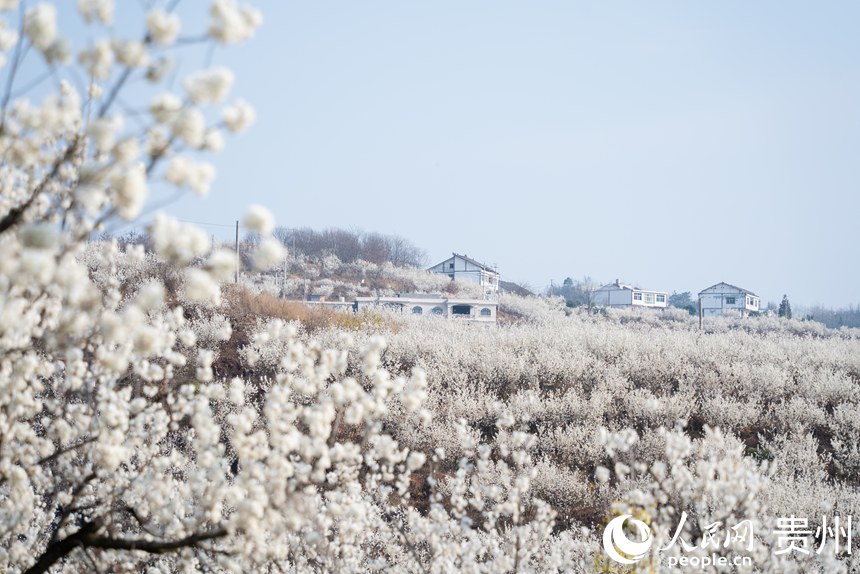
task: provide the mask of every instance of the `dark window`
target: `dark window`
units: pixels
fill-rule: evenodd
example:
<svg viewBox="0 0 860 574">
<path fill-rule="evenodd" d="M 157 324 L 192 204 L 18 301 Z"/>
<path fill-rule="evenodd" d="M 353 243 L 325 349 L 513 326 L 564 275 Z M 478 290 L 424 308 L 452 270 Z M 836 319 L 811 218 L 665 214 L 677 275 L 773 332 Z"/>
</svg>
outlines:
<svg viewBox="0 0 860 574">
<path fill-rule="evenodd" d="M 454 263 L 452 262 L 450 263 L 449 264 L 449 269 L 454 269 Z"/>
<path fill-rule="evenodd" d="M 726 297 L 726 304 L 728 305 L 732 305 L 736 304 L 736 297 Z"/>
<path fill-rule="evenodd" d="M 467 305 L 454 305 L 452 308 L 452 315 L 471 315 L 471 306 Z"/>
<path fill-rule="evenodd" d="M 437 306 L 431 310 L 431 314 L 436 315 L 443 315 L 444 311 L 441 307 Z"/>
<path fill-rule="evenodd" d="M 412 308 L 412 312 L 413 314 L 417 314 L 419 315 L 423 313 L 423 311 L 422 307 L 418 306 L 416 306 Z"/>
<path fill-rule="evenodd" d="M 480 315 L 483 316 L 491 316 L 492 314 L 491 310 L 488 308 L 482 308 L 480 312 Z"/>
</svg>

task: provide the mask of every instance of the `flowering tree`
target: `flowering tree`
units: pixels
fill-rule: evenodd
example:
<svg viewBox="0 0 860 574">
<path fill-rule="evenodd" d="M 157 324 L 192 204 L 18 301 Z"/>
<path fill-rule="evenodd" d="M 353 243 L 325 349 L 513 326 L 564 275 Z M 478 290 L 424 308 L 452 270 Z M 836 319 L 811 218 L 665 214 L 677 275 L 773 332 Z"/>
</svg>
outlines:
<svg viewBox="0 0 860 574">
<path fill-rule="evenodd" d="M 147 114 L 128 127 L 120 96 L 133 79 L 144 78 L 157 87 L 171 66 L 170 48 L 183 41 L 181 20 L 173 11 L 178 2 L 153 7 L 145 14 L 145 29 L 138 40 L 110 36 L 115 4 L 109 0 L 79 0 L 78 9 L 94 36 L 82 51 L 72 55 L 69 42 L 58 33 L 56 6 L 6 0 L 0 3 L 0 44 L 5 80 L 0 119 L 0 318 L 0 571 L 45 572 L 60 561 L 75 571 L 103 562 L 113 563 L 117 552 L 169 553 L 184 549 L 210 551 L 216 541 L 259 530 L 253 525 L 278 506 L 261 491 L 259 432 L 275 414 L 279 425 L 288 425 L 305 411 L 283 412 L 284 405 L 245 405 L 242 381 L 210 385 L 212 351 L 194 348 L 193 335 L 183 331 L 182 307 L 165 305 L 163 285 L 153 280 L 131 293 L 120 292 L 118 281 L 97 287 L 77 257 L 83 242 L 111 218 L 133 219 L 142 212 L 150 183 L 159 179 L 201 195 L 207 193 L 215 169 L 195 156 L 223 148 L 223 130 L 240 133 L 255 119 L 253 109 L 241 100 L 223 109 L 217 120 L 208 108 L 226 100 L 234 75 L 220 67 L 193 73 L 183 81 L 184 94 L 163 91 L 150 100 Z M 257 10 L 230 0 L 213 1 L 202 41 L 225 45 L 249 39 L 262 21 Z M 151 226 L 157 252 L 178 266 L 211 251 L 206 235 L 162 216 Z M 229 254 L 214 252 L 205 267 L 185 270 L 186 298 L 203 303 L 217 303 L 220 292 L 217 283 L 233 265 Z M 297 347 L 290 373 L 307 371 L 303 379 L 310 390 L 336 368 L 336 356 L 314 356 Z M 306 440 L 314 442 L 314 456 L 324 455 L 326 443 L 319 438 L 329 415 L 323 405 L 316 405 L 317 423 L 308 413 L 283 455 Z M 27 98 L 42 85 L 21 89 L 17 78 L 27 65 L 44 67 L 53 87 L 38 103 Z M 304 480 L 283 472 L 279 478 L 283 505 Z M 247 223 L 265 233 L 272 229 L 265 210 L 252 209 Z M 274 242 L 263 242 L 257 256 L 261 265 L 280 254 Z M 288 384 L 286 376 L 271 394 L 283 398 Z M 118 254 L 107 251 L 106 266 Z M 340 456 L 354 462 L 355 452 Z"/>
<path fill-rule="evenodd" d="M 259 329 L 245 353 L 248 378 L 216 379 L 212 366 L 232 327 L 222 316 L 210 315 L 203 322 L 217 327 L 205 338 L 190 320 L 187 307 L 212 308 L 221 303 L 221 285 L 234 269 L 235 254 L 212 249 L 206 233 L 160 214 L 148 228 L 156 258 L 179 274 L 179 287 L 132 270 L 152 256 L 133 244 L 121 253 L 115 241 L 85 248 L 85 241 L 111 219 L 132 220 L 141 214 L 153 184 L 207 194 L 215 169 L 199 157 L 224 147 L 223 132 L 241 133 L 254 119 L 252 107 L 241 101 L 213 111 L 227 99 L 234 75 L 223 67 L 191 72 L 182 83 L 182 94 L 165 90 L 162 83 L 172 65 L 171 48 L 194 40 L 226 45 L 250 39 L 262 18 L 254 8 L 228 0 L 213 0 L 204 29 L 187 32 L 174 10 L 178 1 L 153 5 L 145 15 L 145 29 L 138 39 L 117 38 L 110 30 L 115 8 L 112 0 L 79 0 L 77 7 L 94 38 L 75 55 L 58 30 L 55 6 L 1 0 L 0 34 L 5 80 L 0 121 L 0 445 L 0 570 L 14 572 L 165 571 L 208 570 L 238 572 L 273 568 L 353 571 L 450 569 L 471 562 L 482 572 L 527 565 L 550 530 L 553 514 L 545 505 L 527 517 L 523 494 L 533 473 L 526 451 L 527 435 L 512 433 L 494 449 L 478 445 L 468 433 L 456 476 L 424 479 L 434 495 L 429 513 L 411 507 L 412 474 L 427 463 L 424 453 L 399 446 L 382 423 L 395 412 L 399 427 L 420 428 L 428 423 L 424 371 L 394 377 L 379 365 L 385 342 L 372 337 L 356 355 L 361 367 L 349 369 L 349 352 L 301 342 L 294 328 L 276 320 Z M 262 237 L 251 259 L 262 270 L 283 258 L 283 245 L 271 236 L 275 223 L 266 208 L 251 206 L 244 223 Z M 274 368 L 255 374 L 256 348 L 268 344 L 279 349 Z M 42 66 L 47 72 L 36 84 L 19 87 L 20 72 Z M 156 87 L 151 97 L 128 87 L 141 78 Z M 134 99 L 145 98 L 146 114 L 132 114 Z M 445 459 L 441 449 L 433 455 L 434 465 Z"/>
</svg>

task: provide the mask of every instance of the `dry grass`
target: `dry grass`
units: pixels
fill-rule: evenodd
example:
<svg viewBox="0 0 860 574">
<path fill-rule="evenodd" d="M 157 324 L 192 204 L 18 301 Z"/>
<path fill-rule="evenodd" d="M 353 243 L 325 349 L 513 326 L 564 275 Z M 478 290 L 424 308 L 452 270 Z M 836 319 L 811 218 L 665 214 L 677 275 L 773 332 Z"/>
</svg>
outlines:
<svg viewBox="0 0 860 574">
<path fill-rule="evenodd" d="M 224 302 L 219 310 L 230 320 L 233 331 L 230 339 L 221 346 L 213 370 L 218 378 L 246 377 L 254 375 L 241 358 L 240 349 L 249 344 L 258 319 L 276 319 L 299 322 L 308 334 L 326 328 L 336 328 L 342 330 L 363 330 L 396 332 L 398 328 L 395 322 L 381 314 L 373 312 L 354 313 L 349 311 L 308 306 L 300 301 L 282 299 L 266 293 L 256 293 L 240 286 L 226 285 L 223 289 Z"/>
<path fill-rule="evenodd" d="M 243 287 L 231 287 L 226 290 L 226 307 L 235 327 L 236 323 L 240 324 L 255 323 L 257 318 L 265 317 L 300 322 L 308 333 L 330 327 L 348 330 L 368 329 L 373 330 L 391 330 L 395 326 L 380 314 L 369 312 L 354 313 L 349 311 L 310 306 L 300 301 L 282 299 L 266 293 L 255 293 Z"/>
</svg>

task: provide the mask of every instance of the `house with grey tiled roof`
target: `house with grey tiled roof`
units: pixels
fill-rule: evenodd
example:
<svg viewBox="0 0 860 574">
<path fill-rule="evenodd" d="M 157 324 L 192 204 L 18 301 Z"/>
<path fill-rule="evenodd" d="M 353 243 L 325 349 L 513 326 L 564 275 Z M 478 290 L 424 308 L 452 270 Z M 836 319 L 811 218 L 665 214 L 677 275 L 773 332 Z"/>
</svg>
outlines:
<svg viewBox="0 0 860 574">
<path fill-rule="evenodd" d="M 760 309 L 760 298 L 754 292 L 724 282 L 720 282 L 699 292 L 699 299 L 702 316 L 731 315 L 747 316 L 751 313 L 757 313 Z"/>
<path fill-rule="evenodd" d="M 482 287 L 484 299 L 493 300 L 498 299 L 500 275 L 494 268 L 470 258 L 466 255 L 460 255 L 454 252 L 451 257 L 429 268 L 430 272 L 448 275 L 452 281 L 467 281 L 472 282 Z"/>
<path fill-rule="evenodd" d="M 668 296 L 666 292 L 647 289 L 617 280 L 615 282 L 602 286 L 593 293 L 593 303 L 598 306 L 613 307 L 635 307 L 666 308 Z"/>
</svg>

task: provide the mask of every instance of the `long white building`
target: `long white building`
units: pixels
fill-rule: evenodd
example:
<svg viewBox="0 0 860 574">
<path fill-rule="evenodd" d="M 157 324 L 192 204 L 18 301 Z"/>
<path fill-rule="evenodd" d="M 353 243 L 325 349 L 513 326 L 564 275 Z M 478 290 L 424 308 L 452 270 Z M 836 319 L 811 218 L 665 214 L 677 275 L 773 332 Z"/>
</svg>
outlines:
<svg viewBox="0 0 860 574">
<path fill-rule="evenodd" d="M 440 294 L 421 294 L 409 293 L 395 296 L 373 297 L 356 297 L 354 307 L 356 312 L 369 308 L 382 307 L 417 316 L 436 316 L 482 323 L 496 323 L 497 305 L 496 301 L 477 299 L 470 299 L 448 298 Z"/>
<path fill-rule="evenodd" d="M 668 293 L 644 289 L 617 281 L 603 286 L 594 292 L 592 300 L 595 305 L 607 307 L 638 307 L 663 308 L 667 307 Z"/>
</svg>

